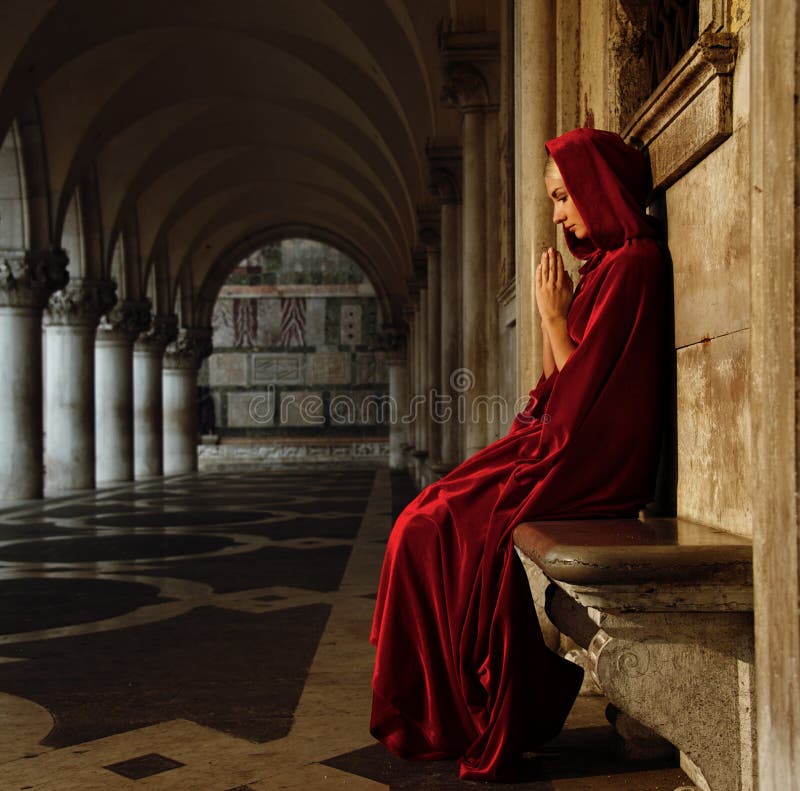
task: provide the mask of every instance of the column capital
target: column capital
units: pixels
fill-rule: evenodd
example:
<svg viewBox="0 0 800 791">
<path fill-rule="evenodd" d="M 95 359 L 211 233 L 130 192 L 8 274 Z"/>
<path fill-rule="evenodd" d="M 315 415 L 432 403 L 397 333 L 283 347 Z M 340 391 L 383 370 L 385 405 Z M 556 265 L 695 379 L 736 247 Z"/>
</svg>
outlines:
<svg viewBox="0 0 800 791">
<path fill-rule="evenodd" d="M 111 280 L 71 279 L 63 288 L 55 292 L 49 299 L 43 322 L 49 326 L 64 326 L 62 325 L 96 327 L 102 315 L 108 312 L 116 303 L 116 283 Z"/>
<path fill-rule="evenodd" d="M 383 325 L 379 333 L 381 347 L 387 351 L 387 362 L 390 364 L 397 364 L 406 360 L 406 333 L 405 328 L 399 325 Z"/>
<path fill-rule="evenodd" d="M 172 370 L 184 370 L 197 369 L 204 358 L 208 357 L 213 351 L 212 336 L 213 332 L 211 328 L 190 328 L 182 329 L 175 340 L 167 346 L 164 358 L 164 368 Z"/>
<path fill-rule="evenodd" d="M 440 36 L 440 46 L 444 83 L 441 95 L 441 100 L 445 106 L 458 109 L 465 113 L 497 110 L 499 106 L 500 72 L 499 39 L 497 33 L 492 31 L 470 33 L 462 32 L 443 32 Z"/>
<path fill-rule="evenodd" d="M 140 300 L 123 300 L 116 303 L 102 318 L 98 328 L 98 338 L 106 340 L 118 340 L 132 342 L 143 332 L 149 329 L 151 325 L 151 303 L 149 299 Z"/>
<path fill-rule="evenodd" d="M 135 343 L 135 350 L 142 352 L 151 352 L 157 354 L 163 354 L 168 345 L 178 337 L 178 319 L 176 315 L 155 315 L 152 319 L 148 328 L 140 334 Z"/>
<path fill-rule="evenodd" d="M 431 163 L 427 192 L 443 205 L 452 204 L 460 204 L 462 200 L 462 186 L 460 160 L 457 169 L 445 166 L 435 166 Z"/>
<path fill-rule="evenodd" d="M 50 295 L 66 286 L 69 280 L 69 275 L 67 270 L 68 258 L 64 250 L 53 248 L 39 251 L 19 250 L 0 250 L 0 307 L 28 307 L 40 309 L 44 308 Z"/>
<path fill-rule="evenodd" d="M 434 207 L 424 206 L 417 208 L 417 224 L 418 236 L 421 244 L 429 251 L 439 249 L 441 233 L 441 209 Z"/>
<path fill-rule="evenodd" d="M 406 283 L 407 289 L 409 295 L 410 303 L 412 306 L 415 299 L 418 298 L 420 286 L 416 278 L 412 276 L 406 279 Z"/>
<path fill-rule="evenodd" d="M 420 289 L 427 287 L 427 275 L 428 263 L 427 250 L 419 247 L 412 250 L 412 261 L 414 276 L 418 284 Z"/>
</svg>

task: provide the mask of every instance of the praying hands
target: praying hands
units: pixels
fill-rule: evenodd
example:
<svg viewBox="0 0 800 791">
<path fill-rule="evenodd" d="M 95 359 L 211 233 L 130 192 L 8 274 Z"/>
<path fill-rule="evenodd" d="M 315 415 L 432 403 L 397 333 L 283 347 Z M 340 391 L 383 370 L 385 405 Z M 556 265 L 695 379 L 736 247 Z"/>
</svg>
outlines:
<svg viewBox="0 0 800 791">
<path fill-rule="evenodd" d="M 543 367 L 545 376 L 549 377 L 555 367 L 560 371 L 576 346 L 571 340 L 567 331 L 566 318 L 573 294 L 573 281 L 564 266 L 561 254 L 551 247 L 542 253 L 541 260 L 535 271 L 535 290 L 537 303 L 542 322 L 543 352 Z"/>
</svg>

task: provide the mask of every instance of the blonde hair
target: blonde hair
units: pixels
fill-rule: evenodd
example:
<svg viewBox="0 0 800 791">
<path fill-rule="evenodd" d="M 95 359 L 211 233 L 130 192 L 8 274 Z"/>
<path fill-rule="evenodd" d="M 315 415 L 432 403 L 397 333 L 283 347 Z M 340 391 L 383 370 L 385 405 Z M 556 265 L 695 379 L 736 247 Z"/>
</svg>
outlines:
<svg viewBox="0 0 800 791">
<path fill-rule="evenodd" d="M 544 168 L 544 177 L 548 178 L 564 180 L 554 159 L 548 153 Z"/>
</svg>

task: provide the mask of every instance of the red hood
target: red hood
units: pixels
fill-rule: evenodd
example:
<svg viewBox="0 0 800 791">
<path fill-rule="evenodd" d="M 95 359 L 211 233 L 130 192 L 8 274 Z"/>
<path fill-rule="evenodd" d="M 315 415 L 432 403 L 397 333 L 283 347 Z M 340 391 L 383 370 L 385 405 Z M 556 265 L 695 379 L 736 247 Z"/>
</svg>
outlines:
<svg viewBox="0 0 800 791">
<path fill-rule="evenodd" d="M 594 258 L 596 253 L 621 248 L 626 240 L 639 237 L 653 237 L 658 235 L 655 227 L 645 213 L 645 200 L 650 190 L 651 179 L 649 166 L 643 154 L 628 144 L 616 133 L 589 128 L 579 128 L 566 133 L 546 143 L 546 148 L 561 172 L 566 188 L 589 231 L 588 238 L 579 239 L 564 227 L 565 240 L 572 254 L 579 259 Z"/>
</svg>

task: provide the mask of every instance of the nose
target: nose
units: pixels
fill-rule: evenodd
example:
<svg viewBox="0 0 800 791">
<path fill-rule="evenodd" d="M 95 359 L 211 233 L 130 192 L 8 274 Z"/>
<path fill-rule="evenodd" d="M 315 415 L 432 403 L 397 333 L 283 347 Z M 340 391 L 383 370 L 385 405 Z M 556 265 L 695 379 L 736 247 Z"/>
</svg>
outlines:
<svg viewBox="0 0 800 791">
<path fill-rule="evenodd" d="M 557 202 L 554 207 L 553 217 L 552 220 L 554 224 L 559 224 L 565 219 L 563 211 L 559 210 L 561 209 L 560 205 Z"/>
</svg>

